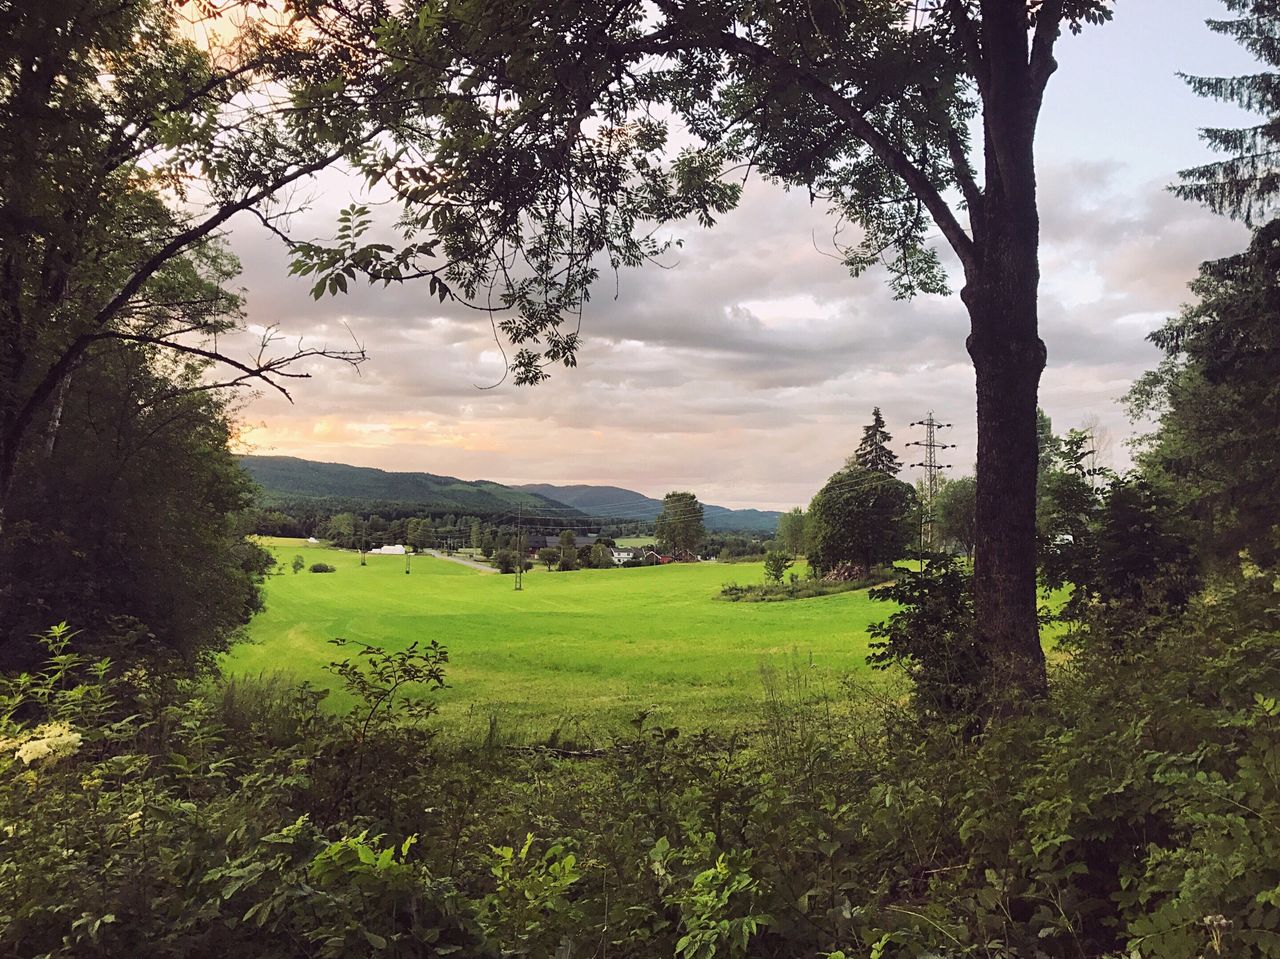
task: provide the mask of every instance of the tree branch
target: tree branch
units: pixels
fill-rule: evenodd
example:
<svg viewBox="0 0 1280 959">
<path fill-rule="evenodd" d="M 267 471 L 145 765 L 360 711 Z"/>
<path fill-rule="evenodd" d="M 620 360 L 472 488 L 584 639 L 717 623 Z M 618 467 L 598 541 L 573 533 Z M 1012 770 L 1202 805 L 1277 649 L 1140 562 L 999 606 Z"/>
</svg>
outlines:
<svg viewBox="0 0 1280 959">
<path fill-rule="evenodd" d="M 978 86 L 980 94 L 985 95 L 990 85 L 990 76 L 981 41 L 974 24 L 963 5 L 962 0 L 946 0 L 946 9 L 950 14 L 971 72 Z"/>
<path fill-rule="evenodd" d="M 785 76 L 827 108 L 894 173 L 901 178 L 924 205 L 969 274 L 978 268 L 974 243 L 934 184 L 888 136 L 878 129 L 851 103 L 818 76 L 780 56 L 759 43 L 727 33 L 715 35 L 712 42 L 725 51 L 745 57 L 779 75 Z"/>
<path fill-rule="evenodd" d="M 959 131 L 952 127 L 947 132 L 947 146 L 956 177 L 970 215 L 971 228 L 977 241 L 977 225 L 983 213 L 984 195 L 977 182 Z"/>
<path fill-rule="evenodd" d="M 1031 80 L 1038 99 L 1042 97 L 1048 81 L 1058 67 L 1054 54 L 1054 48 L 1060 35 L 1063 16 L 1063 0 L 1046 0 L 1036 13 L 1036 23 L 1030 59 Z"/>
</svg>

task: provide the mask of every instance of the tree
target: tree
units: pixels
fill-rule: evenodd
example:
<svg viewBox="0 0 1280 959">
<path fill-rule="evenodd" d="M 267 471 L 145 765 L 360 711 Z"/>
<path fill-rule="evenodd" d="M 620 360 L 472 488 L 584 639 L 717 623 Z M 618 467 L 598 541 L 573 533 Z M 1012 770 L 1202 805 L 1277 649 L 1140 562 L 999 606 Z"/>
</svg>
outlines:
<svg viewBox="0 0 1280 959">
<path fill-rule="evenodd" d="M 8 521 L 0 538 L 0 563 L 9 573 L 0 580 L 0 646 L 7 669 L 21 670 L 40 654 L 33 636 L 55 621 L 73 622 L 81 631 L 78 643 L 92 643 L 125 662 L 146 658 L 191 669 L 223 649 L 262 604 L 258 584 L 273 562 L 269 553 L 245 538 L 257 490 L 228 448 L 233 429 L 226 400 L 209 392 L 182 389 L 202 381 L 203 366 L 193 363 L 166 376 L 156 372 L 153 354 L 136 346 L 124 346 L 80 370 L 63 397 L 59 428 L 52 442 L 27 447 L 19 465 L 26 480 L 14 488 Z"/>
<path fill-rule="evenodd" d="M 602 543 L 598 542 L 591 546 L 589 556 L 591 568 L 604 569 L 613 567 L 613 555 L 611 550 Z"/>
<path fill-rule="evenodd" d="M 576 544 L 576 534 L 571 529 L 565 529 L 559 534 L 560 551 L 560 560 L 559 567 L 561 571 L 571 571 L 578 568 L 578 560 Z"/>
<path fill-rule="evenodd" d="M 1265 567 L 1280 563 L 1280 397 L 1274 385 L 1280 381 L 1280 292 L 1274 280 L 1280 268 L 1280 220 L 1259 229 L 1246 252 L 1203 264 L 1191 290 L 1198 300 L 1149 337 L 1166 353 L 1162 364 L 1137 382 L 1127 398 L 1132 416 L 1159 415 L 1159 429 L 1146 440 L 1138 458 L 1145 476 L 1186 519 L 1202 554 L 1212 564 L 1234 563 L 1243 549 Z"/>
<path fill-rule="evenodd" d="M 305 559 L 300 554 L 296 554 L 291 561 L 291 566 L 292 572 L 296 575 L 306 566 Z"/>
<path fill-rule="evenodd" d="M 545 565 L 549 572 L 552 568 L 560 559 L 561 554 L 559 550 L 553 547 L 542 547 L 537 554 L 537 560 Z"/>
<path fill-rule="evenodd" d="M 799 506 L 780 516 L 778 523 L 777 537 L 781 542 L 784 549 L 793 557 L 806 553 L 808 549 L 808 517 Z"/>
<path fill-rule="evenodd" d="M 505 574 L 514 573 L 519 558 L 515 552 L 509 549 L 498 549 L 494 554 L 492 562 L 499 572 Z"/>
<path fill-rule="evenodd" d="M 938 530 L 943 538 L 958 545 L 968 559 L 972 558 L 976 534 L 976 481 L 968 476 L 945 482 L 938 491 L 935 507 Z"/>
<path fill-rule="evenodd" d="M 354 513 L 339 513 L 330 518 L 323 536 L 334 544 L 347 549 L 354 548 L 358 541 L 356 533 L 358 521 Z"/>
<path fill-rule="evenodd" d="M 884 261 L 896 296 L 946 289 L 942 261 L 928 238 L 939 232 L 959 260 L 970 326 L 967 344 L 977 378 L 978 470 L 974 628 L 992 653 L 991 692 L 1042 696 L 1047 680 L 1035 613 L 1035 408 L 1046 351 L 1038 333 L 1039 236 L 1034 139 L 1060 33 L 1110 19 L 1106 0 L 929 0 L 912 6 L 900 0 L 767 4 L 736 0 L 715 4 L 660 0 L 652 4 L 537 0 L 440 0 L 424 18 L 411 6 L 379 32 L 379 78 L 412 92 L 393 101 L 415 132 L 402 151 L 371 156 L 364 169 L 401 199 L 408 243 L 440 243 L 450 262 L 415 260 L 437 292 L 471 298 L 499 283 L 503 333 L 515 344 L 510 367 L 518 384 L 540 382 L 551 364 L 574 365 L 581 341 L 577 321 L 601 266 L 636 266 L 663 252 L 651 225 L 689 217 L 707 225 L 737 201 L 742 166 L 827 200 L 836 216 L 859 225 L 859 243 L 840 252 L 855 276 Z M 301 250 L 299 269 L 358 262 L 373 279 L 388 279 L 384 256 L 365 244 L 344 258 L 331 247 Z M 983 156 L 971 160 L 968 134 L 976 118 Z M 666 117 L 680 125 L 682 148 L 671 147 Z"/>
<path fill-rule="evenodd" d="M 793 565 L 793 559 L 787 553 L 779 551 L 771 551 L 766 554 L 764 565 L 765 580 L 769 583 L 780 584 L 786 571 Z"/>
<path fill-rule="evenodd" d="M 482 544 L 482 531 L 480 521 L 477 519 L 472 521 L 470 528 L 470 542 L 473 550 L 479 550 Z"/>
<path fill-rule="evenodd" d="M 673 550 L 696 552 L 706 537 L 703 508 L 694 493 L 672 491 L 664 497 L 662 509 L 656 521 L 656 537 Z"/>
<path fill-rule="evenodd" d="M 1182 183 L 1172 189 L 1181 197 L 1203 203 L 1215 212 L 1241 220 L 1250 227 L 1275 209 L 1275 201 L 1280 192 L 1280 74 L 1274 70 L 1245 76 L 1227 77 L 1183 76 L 1196 94 L 1231 104 L 1249 112 L 1262 113 L 1265 121 L 1245 128 L 1209 128 L 1201 131 L 1202 139 L 1227 158 L 1180 172 Z M 1273 0 L 1222 0 L 1229 11 L 1241 15 L 1238 19 L 1206 21 L 1213 32 L 1236 39 L 1257 59 L 1269 67 L 1280 67 L 1280 10 Z"/>
<path fill-rule="evenodd" d="M 241 325 L 238 294 L 229 286 L 236 267 L 215 240 L 231 217 L 248 211 L 276 231 L 288 209 L 274 200 L 283 191 L 362 147 L 380 124 L 353 108 L 368 90 L 355 48 L 334 57 L 332 36 L 310 29 L 268 30 L 257 4 L 247 0 L 190 6 L 155 0 L 54 0 L 6 5 L 0 13 L 0 192 L 5 204 L 0 227 L 0 439 L 0 529 L 24 449 L 35 435 L 57 430 L 72 378 L 122 345 L 140 345 L 179 362 L 185 357 L 214 361 L 203 380 L 182 388 L 201 391 L 255 382 L 286 392 L 287 379 L 308 376 L 297 361 L 331 355 L 358 364 L 362 350 L 286 347 L 268 330 L 255 350 L 228 349 Z"/>
<path fill-rule="evenodd" d="M 878 472 L 895 477 L 901 469 L 901 462 L 889 447 L 892 437 L 887 430 L 879 407 L 874 407 L 872 422 L 865 427 L 863 437 L 857 449 L 846 465 L 852 467 Z"/>
<path fill-rule="evenodd" d="M 917 500 L 915 491 L 910 485 L 877 471 L 854 468 L 840 471 L 832 476 L 810 504 L 812 547 L 809 557 L 810 565 L 821 575 L 844 563 L 858 563 L 869 571 L 873 566 L 894 561 L 902 557 L 916 533 L 913 515 Z"/>
</svg>

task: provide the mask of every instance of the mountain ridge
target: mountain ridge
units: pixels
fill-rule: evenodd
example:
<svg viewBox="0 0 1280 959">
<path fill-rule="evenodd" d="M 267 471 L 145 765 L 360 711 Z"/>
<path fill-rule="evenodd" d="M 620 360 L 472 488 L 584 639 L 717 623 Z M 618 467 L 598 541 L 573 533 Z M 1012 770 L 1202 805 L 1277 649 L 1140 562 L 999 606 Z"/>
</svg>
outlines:
<svg viewBox="0 0 1280 959">
<path fill-rule="evenodd" d="M 623 511 L 629 508 L 638 512 L 625 512 L 626 519 L 655 520 L 663 508 L 663 501 L 622 487 L 585 484 L 560 485 L 550 484 L 519 484 L 511 488 L 533 493 L 557 500 L 588 515 L 624 517 Z M 704 523 L 709 530 L 724 532 L 739 531 L 774 531 L 781 513 L 752 509 L 735 509 L 703 503 Z"/>
<path fill-rule="evenodd" d="M 662 501 L 623 487 L 604 485 L 502 484 L 486 480 L 470 480 L 422 471 L 394 471 L 286 456 L 245 454 L 237 457 L 243 468 L 263 490 L 266 506 L 292 500 L 365 501 L 489 515 L 525 510 L 530 515 L 544 514 L 623 520 L 655 520 L 662 508 Z M 773 531 L 780 513 L 753 509 L 737 510 L 704 503 L 704 520 L 709 531 Z"/>
<path fill-rule="evenodd" d="M 380 503 L 419 506 L 434 510 L 490 515 L 511 512 L 522 508 L 530 511 L 564 509 L 565 505 L 538 495 L 486 480 L 464 480 L 457 477 L 420 471 L 400 472 L 285 456 L 240 455 L 238 459 L 242 467 L 263 490 L 266 504 L 271 505 L 286 500 L 357 500 Z"/>
</svg>

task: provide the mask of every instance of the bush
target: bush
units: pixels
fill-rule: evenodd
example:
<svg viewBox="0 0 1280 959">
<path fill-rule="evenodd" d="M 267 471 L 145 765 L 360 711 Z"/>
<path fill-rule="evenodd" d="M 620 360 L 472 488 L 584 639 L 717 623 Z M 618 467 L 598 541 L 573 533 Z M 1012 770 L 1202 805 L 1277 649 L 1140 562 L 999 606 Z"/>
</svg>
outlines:
<svg viewBox="0 0 1280 959">
<path fill-rule="evenodd" d="M 983 706 L 989 659 L 976 639 L 970 574 L 960 568 L 952 557 L 931 561 L 922 571 L 898 570 L 896 582 L 871 592 L 872 599 L 898 604 L 898 609 L 885 621 L 872 625 L 868 630 L 873 640 L 868 661 L 875 668 L 901 667 L 912 680 L 912 700 L 924 718 L 971 724 Z"/>
<path fill-rule="evenodd" d="M 802 578 L 793 573 L 787 583 L 774 583 L 741 585 L 730 583 L 723 586 L 719 595 L 723 600 L 745 602 L 773 602 L 808 599 L 865 589 L 885 582 L 889 577 L 888 572 L 878 572 L 860 580 L 832 581 Z"/>
<path fill-rule="evenodd" d="M 318 562 L 312 564 L 309 568 L 309 572 L 316 573 L 331 573 L 336 572 L 336 567 L 330 564 L 322 562 Z"/>
<path fill-rule="evenodd" d="M 72 652 L 65 628 L 50 638 L 50 666 L 0 683 L 0 955 L 322 957 L 451 955 L 460 958 L 605 954 L 618 959 L 788 959 L 795 956 L 978 959 L 1273 957 L 1280 953 L 1280 635 L 1273 579 L 1250 566 L 1168 619 L 1136 621 L 1103 606 L 1062 644 L 1049 699 L 972 735 L 937 709 L 903 709 L 898 689 L 851 704 L 800 662 L 782 679 L 765 676 L 766 704 L 736 732 L 683 735 L 642 715 L 614 742 L 506 749 L 491 729 L 488 748 L 434 740 L 421 694 L 443 684 L 444 650 L 430 645 L 389 653 L 366 646 L 334 670 L 354 708 L 344 714 L 321 708 L 322 693 L 270 683 L 203 686 L 85 660 Z M 895 583 L 908 606 L 884 628 L 883 653 L 911 670 L 934 655 L 928 634 L 963 636 L 967 581 L 938 566 Z"/>
<path fill-rule="evenodd" d="M 794 564 L 794 560 L 789 554 L 779 551 L 771 551 L 765 555 L 764 572 L 767 583 L 781 584 L 784 574 Z"/>
</svg>

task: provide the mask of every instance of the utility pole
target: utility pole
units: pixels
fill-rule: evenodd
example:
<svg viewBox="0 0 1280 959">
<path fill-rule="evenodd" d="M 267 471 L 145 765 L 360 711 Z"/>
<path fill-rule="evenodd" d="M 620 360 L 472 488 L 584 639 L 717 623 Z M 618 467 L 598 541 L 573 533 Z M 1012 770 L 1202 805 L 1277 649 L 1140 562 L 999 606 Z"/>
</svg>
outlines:
<svg viewBox="0 0 1280 959">
<path fill-rule="evenodd" d="M 951 428 L 952 424 L 937 422 L 931 409 L 925 419 L 910 423 L 911 427 L 920 426 L 925 427 L 925 440 L 909 442 L 906 446 L 919 446 L 924 448 L 924 461 L 908 465 L 925 468 L 925 503 L 922 508 L 921 533 L 921 545 L 922 565 L 926 545 L 931 549 L 935 548 L 934 507 L 940 483 L 941 470 L 951 468 L 951 464 L 939 464 L 937 456 L 938 450 L 955 449 L 955 444 L 940 443 L 937 438 L 938 430 Z"/>
<path fill-rule="evenodd" d="M 515 542 L 516 561 L 514 575 L 514 591 L 522 591 L 522 582 L 525 560 L 522 531 L 523 508 L 522 504 L 518 504 L 518 509 Z"/>
</svg>

